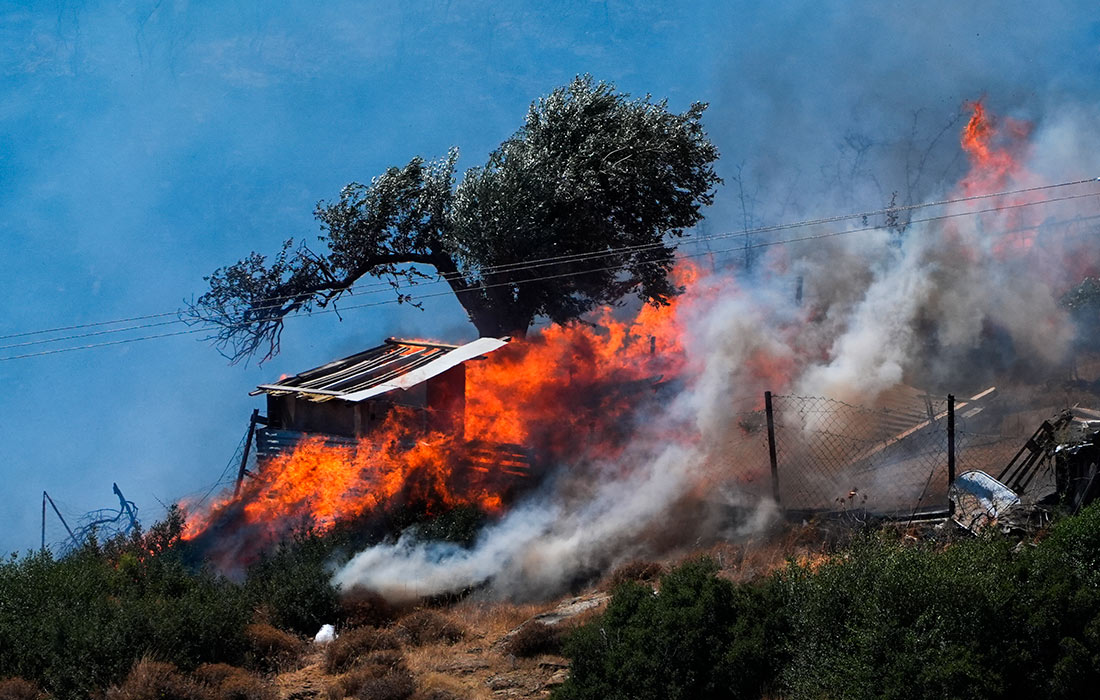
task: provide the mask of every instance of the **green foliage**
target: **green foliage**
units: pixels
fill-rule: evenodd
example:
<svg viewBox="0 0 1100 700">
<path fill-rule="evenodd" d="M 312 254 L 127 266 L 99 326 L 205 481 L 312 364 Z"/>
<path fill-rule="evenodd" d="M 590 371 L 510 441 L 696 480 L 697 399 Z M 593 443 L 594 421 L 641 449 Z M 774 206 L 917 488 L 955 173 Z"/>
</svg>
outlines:
<svg viewBox="0 0 1100 700">
<path fill-rule="evenodd" d="M 770 645 L 782 635 L 765 633 L 769 615 L 767 606 L 771 591 L 766 587 L 737 586 L 715 576 L 717 566 L 707 558 L 687 563 L 662 577 L 659 594 L 648 587 L 630 581 L 618 587 L 603 617 L 578 629 L 566 643 L 565 652 L 572 660 L 572 675 L 554 697 L 571 699 L 602 698 L 673 698 L 760 697 L 778 652 Z"/>
<path fill-rule="evenodd" d="M 177 547 L 180 520 L 170 513 L 169 519 L 146 535 L 138 534 L 99 545 L 94 542 L 60 560 L 47 551 L 11 558 L 0 564 L 0 669 L 35 681 L 57 698 L 81 698 L 120 680 L 137 660 L 147 655 L 190 668 L 207 661 L 231 661 L 239 659 L 244 649 L 242 631 L 250 612 L 240 588 L 206 571 L 195 571 L 183 564 L 181 548 Z"/>
<path fill-rule="evenodd" d="M 367 184 L 352 183 L 343 188 L 337 201 L 319 204 L 315 213 L 323 232 L 320 252 L 288 241 L 271 262 L 257 252 L 206 277 L 211 288 L 189 308 L 189 318 L 212 327 L 215 344 L 235 362 L 262 351 L 267 359 L 278 352 L 283 319 L 290 314 L 332 304 L 365 275 L 391 282 L 401 303 L 417 303 L 405 290 L 433 270 L 448 283 L 481 335 L 523 334 L 537 316 L 561 323 L 632 293 L 649 303 L 662 304 L 679 291 L 667 277 L 674 261 L 674 239 L 702 219 L 700 208 L 711 203 L 719 179 L 712 166 L 719 155 L 700 125 L 706 105 L 696 102 L 680 115 L 669 111 L 665 102 L 617 93 L 612 85 L 581 76 L 532 104 L 522 128 L 492 152 L 485 166 L 470 169 L 456 186 L 457 149 L 435 163 L 416 157 L 403 167 L 391 167 Z M 552 259 L 534 271 L 527 262 Z"/>
<path fill-rule="evenodd" d="M 329 565 L 333 552 L 333 543 L 324 536 L 313 532 L 299 533 L 280 543 L 275 550 L 249 569 L 245 589 L 250 600 L 263 609 L 272 624 L 279 628 L 310 636 L 314 635 L 322 624 L 333 623 L 339 614 L 337 591 L 332 585 Z"/>
<path fill-rule="evenodd" d="M 1014 662 L 1021 661 L 1008 642 L 1015 629 L 1013 615 L 1022 569 L 1006 542 L 987 540 L 963 543 L 938 553 L 876 538 L 857 543 L 844 557 L 833 559 L 812 575 L 793 567 L 780 577 L 784 590 L 784 606 L 792 627 L 790 661 L 780 676 L 791 697 L 882 697 L 889 698 L 996 697 L 1019 682 Z"/>
<path fill-rule="evenodd" d="M 1100 504 L 1058 523 L 1047 537 L 1034 546 L 1018 546 L 997 536 L 957 542 L 942 550 L 900 543 L 882 535 L 865 537 L 813 571 L 793 564 L 758 584 L 734 585 L 715 576 L 714 565 L 704 560 L 687 564 L 662 577 L 659 593 L 633 582 L 618 587 L 605 614 L 577 631 L 565 646 L 574 668 L 570 680 L 557 691 L 556 698 L 639 697 L 760 697 L 763 692 L 787 698 L 994 698 L 1027 697 L 1071 698 L 1087 696 L 1100 680 Z"/>
</svg>

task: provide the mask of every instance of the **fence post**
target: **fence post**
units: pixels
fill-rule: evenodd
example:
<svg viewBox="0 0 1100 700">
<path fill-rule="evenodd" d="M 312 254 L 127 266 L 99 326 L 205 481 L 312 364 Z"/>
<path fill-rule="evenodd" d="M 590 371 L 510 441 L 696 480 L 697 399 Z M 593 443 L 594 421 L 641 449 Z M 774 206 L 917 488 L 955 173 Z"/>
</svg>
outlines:
<svg viewBox="0 0 1100 700">
<path fill-rule="evenodd" d="M 949 511 L 953 516 L 954 512 L 954 503 L 950 498 L 950 489 L 953 485 L 955 479 L 956 465 L 955 432 L 955 399 L 954 395 L 948 394 L 947 437 L 948 461 L 948 477 Z"/>
<path fill-rule="evenodd" d="M 242 458 L 239 469 L 234 491 L 234 499 L 239 495 L 244 477 L 247 473 L 247 464 L 256 425 L 259 415 L 259 409 L 254 409 L 251 415 L 245 444 L 243 450 Z"/>
<path fill-rule="evenodd" d="M 766 391 L 764 396 L 765 400 L 765 410 L 767 425 L 767 431 L 772 482 L 773 496 L 778 506 L 780 502 L 780 497 L 777 464 L 777 455 L 772 397 L 771 391 Z"/>
</svg>

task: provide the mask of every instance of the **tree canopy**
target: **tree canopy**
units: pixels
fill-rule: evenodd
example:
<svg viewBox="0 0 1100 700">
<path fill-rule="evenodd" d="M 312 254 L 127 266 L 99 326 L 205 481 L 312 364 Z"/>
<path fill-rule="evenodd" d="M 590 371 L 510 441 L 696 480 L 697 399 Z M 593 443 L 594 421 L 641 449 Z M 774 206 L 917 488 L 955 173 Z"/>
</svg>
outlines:
<svg viewBox="0 0 1100 700">
<path fill-rule="evenodd" d="M 663 304 L 680 291 L 667 276 L 674 263 L 675 240 L 702 218 L 700 208 L 711 203 L 719 179 L 712 166 L 719 155 L 699 121 L 707 105 L 696 102 L 680 115 L 669 111 L 666 102 L 617 93 L 613 85 L 582 76 L 532 103 L 522 127 L 490 154 L 486 165 L 469 169 L 456 185 L 457 149 L 435 162 L 416 157 L 403 167 L 391 167 L 367 184 L 350 183 L 333 202 L 320 201 L 314 213 L 322 228 L 319 251 L 289 239 L 272 259 L 255 252 L 205 278 L 211 286 L 186 312 L 190 320 L 211 325 L 216 346 L 234 362 L 262 352 L 267 360 L 278 352 L 283 320 L 291 314 L 327 307 L 355 291 L 355 282 L 370 276 L 391 283 L 399 301 L 419 305 L 410 287 L 430 279 L 447 283 L 481 335 L 523 335 L 537 317 L 561 324 L 633 293 L 648 303 Z"/>
</svg>

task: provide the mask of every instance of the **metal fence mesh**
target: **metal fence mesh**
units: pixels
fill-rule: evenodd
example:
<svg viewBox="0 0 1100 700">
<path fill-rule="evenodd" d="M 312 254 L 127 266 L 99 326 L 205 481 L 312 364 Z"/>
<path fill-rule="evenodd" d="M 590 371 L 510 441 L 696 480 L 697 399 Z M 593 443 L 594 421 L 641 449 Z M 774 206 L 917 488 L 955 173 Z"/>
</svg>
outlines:
<svg viewBox="0 0 1100 700">
<path fill-rule="evenodd" d="M 820 397 L 774 396 L 772 400 L 780 503 L 788 511 L 831 511 L 858 510 L 880 515 L 898 516 L 947 509 L 947 466 L 946 400 L 926 400 L 919 405 L 897 409 L 873 409 Z"/>
</svg>

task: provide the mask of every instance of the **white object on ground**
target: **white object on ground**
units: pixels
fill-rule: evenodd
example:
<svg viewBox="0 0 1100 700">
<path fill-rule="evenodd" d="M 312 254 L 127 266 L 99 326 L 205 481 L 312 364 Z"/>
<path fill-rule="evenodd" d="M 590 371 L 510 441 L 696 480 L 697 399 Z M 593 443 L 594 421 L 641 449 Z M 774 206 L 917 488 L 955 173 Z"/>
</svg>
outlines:
<svg viewBox="0 0 1100 700">
<path fill-rule="evenodd" d="M 316 635 L 314 641 L 317 644 L 327 644 L 336 639 L 337 635 L 334 626 L 330 624 L 324 624 Z"/>
</svg>

